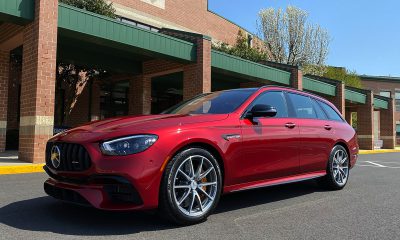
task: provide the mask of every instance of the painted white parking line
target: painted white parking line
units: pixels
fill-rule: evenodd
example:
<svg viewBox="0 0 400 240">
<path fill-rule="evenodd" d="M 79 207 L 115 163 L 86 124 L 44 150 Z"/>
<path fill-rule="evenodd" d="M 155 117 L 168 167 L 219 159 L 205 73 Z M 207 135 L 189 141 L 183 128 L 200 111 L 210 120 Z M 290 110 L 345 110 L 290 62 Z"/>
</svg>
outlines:
<svg viewBox="0 0 400 240">
<path fill-rule="evenodd" d="M 400 169 L 400 166 L 387 166 L 391 164 L 388 164 L 380 162 L 378 163 L 370 161 L 362 161 L 364 162 L 359 162 L 355 165 L 357 166 L 368 167 L 385 168 L 396 169 Z M 386 165 L 383 165 L 384 164 Z"/>
<path fill-rule="evenodd" d="M 369 161 L 364 161 L 366 162 L 374 165 L 380 167 L 388 167 L 377 163 L 376 163 Z"/>
</svg>

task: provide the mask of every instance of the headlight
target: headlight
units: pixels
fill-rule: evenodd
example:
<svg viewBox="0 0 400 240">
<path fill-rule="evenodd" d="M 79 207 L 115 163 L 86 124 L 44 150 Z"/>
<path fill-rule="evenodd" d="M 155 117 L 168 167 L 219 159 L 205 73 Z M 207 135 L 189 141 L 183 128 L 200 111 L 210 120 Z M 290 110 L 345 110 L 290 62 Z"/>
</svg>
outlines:
<svg viewBox="0 0 400 240">
<path fill-rule="evenodd" d="M 144 151 L 154 144 L 157 140 L 159 136 L 153 135 L 132 135 L 134 136 L 125 137 L 112 140 L 101 143 L 100 146 L 102 153 L 106 155 L 126 155 L 138 153 Z"/>
</svg>

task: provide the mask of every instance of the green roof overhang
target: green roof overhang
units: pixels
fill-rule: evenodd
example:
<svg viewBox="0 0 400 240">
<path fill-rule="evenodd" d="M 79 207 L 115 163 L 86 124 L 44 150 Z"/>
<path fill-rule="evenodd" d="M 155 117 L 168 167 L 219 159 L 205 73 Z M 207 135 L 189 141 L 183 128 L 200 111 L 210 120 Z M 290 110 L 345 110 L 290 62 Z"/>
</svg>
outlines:
<svg viewBox="0 0 400 240">
<path fill-rule="evenodd" d="M 323 81 L 303 76 L 303 89 L 306 90 L 318 93 L 323 94 L 330 96 L 336 96 L 336 85 L 331 84 Z"/>
<path fill-rule="evenodd" d="M 345 91 L 345 100 L 356 103 L 360 103 L 364 104 L 366 103 L 366 99 L 367 95 L 364 93 L 359 92 L 351 89 L 346 88 Z"/>
<path fill-rule="evenodd" d="M 290 79 L 291 73 L 277 69 L 261 64 L 247 60 L 218 51 L 212 49 L 211 56 L 211 63 L 212 67 L 226 73 L 226 72 L 234 75 L 238 77 L 253 79 L 255 79 L 261 82 L 264 80 L 275 82 L 280 84 L 289 85 L 290 83 Z"/>
<path fill-rule="evenodd" d="M 374 108 L 379 109 L 388 109 L 388 108 L 389 105 L 388 100 L 380 98 L 381 97 L 374 96 Z"/>
<path fill-rule="evenodd" d="M 23 25 L 33 21 L 34 17 L 34 13 L 35 9 L 34 10 L 35 1 L 33 0 L 0 0 L 0 22 L 9 22 L 20 25 Z"/>
<path fill-rule="evenodd" d="M 112 47 L 119 50 L 123 50 L 126 55 L 135 54 L 151 57 L 158 57 L 169 58 L 173 60 L 188 61 L 196 61 L 196 45 L 192 43 L 166 35 L 132 26 L 115 20 L 61 3 L 59 4 L 58 23 L 60 36 L 77 39 L 98 45 Z"/>
</svg>

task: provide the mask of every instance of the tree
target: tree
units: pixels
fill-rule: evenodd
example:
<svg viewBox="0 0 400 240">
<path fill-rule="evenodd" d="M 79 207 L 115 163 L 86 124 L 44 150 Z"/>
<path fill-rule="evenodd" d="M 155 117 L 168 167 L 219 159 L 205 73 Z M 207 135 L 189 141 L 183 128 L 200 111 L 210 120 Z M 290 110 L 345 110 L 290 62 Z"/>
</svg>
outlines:
<svg viewBox="0 0 400 240">
<path fill-rule="evenodd" d="M 116 18 L 115 12 L 116 12 L 114 8 L 113 7 L 112 3 L 108 3 L 104 0 L 60 0 L 60 2 L 79 8 L 102 15 L 112 18 Z"/>
<path fill-rule="evenodd" d="M 264 40 L 267 51 L 269 54 L 269 60 L 286 64 L 302 66 L 306 64 L 310 64 L 318 66 L 323 66 L 327 57 L 330 40 L 328 32 L 317 24 L 312 24 L 308 22 L 308 13 L 294 6 L 288 6 L 284 12 L 281 8 L 276 10 L 272 8 L 264 9 L 259 12 L 258 27 L 259 37 Z"/>
<path fill-rule="evenodd" d="M 337 67 L 329 66 L 325 68 L 327 69 L 323 75 L 323 77 L 342 81 L 346 84 L 345 85 L 353 87 L 360 88 L 362 87 L 361 80 L 360 78 L 355 71 L 350 71 L 343 67 Z"/>
</svg>

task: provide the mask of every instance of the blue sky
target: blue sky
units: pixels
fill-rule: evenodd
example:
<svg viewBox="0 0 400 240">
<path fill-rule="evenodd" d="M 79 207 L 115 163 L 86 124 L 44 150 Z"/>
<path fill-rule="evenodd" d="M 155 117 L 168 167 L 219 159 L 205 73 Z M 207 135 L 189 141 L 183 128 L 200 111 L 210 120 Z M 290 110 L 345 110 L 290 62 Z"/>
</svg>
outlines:
<svg viewBox="0 0 400 240">
<path fill-rule="evenodd" d="M 366 1 L 364 0 L 209 0 L 209 9 L 227 18 L 250 31 L 256 32 L 256 23 L 257 15 L 260 9 L 269 7 L 280 8 L 284 8 L 289 5 L 296 6 L 308 12 L 310 21 L 319 24 L 328 30 L 332 39 L 327 64 L 337 66 L 343 66 L 360 74 L 392 76 L 400 76 L 400 0 L 394 0 Z"/>
</svg>

